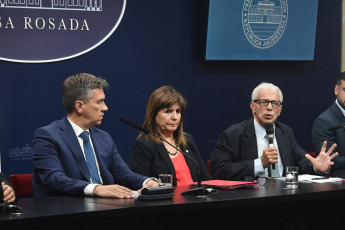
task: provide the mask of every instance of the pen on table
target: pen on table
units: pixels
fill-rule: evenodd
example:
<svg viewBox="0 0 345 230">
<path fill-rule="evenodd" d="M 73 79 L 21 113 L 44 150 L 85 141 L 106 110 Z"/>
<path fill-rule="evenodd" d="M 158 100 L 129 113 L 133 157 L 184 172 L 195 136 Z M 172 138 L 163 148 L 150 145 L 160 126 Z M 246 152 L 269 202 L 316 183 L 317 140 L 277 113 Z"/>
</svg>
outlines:
<svg viewBox="0 0 345 230">
<path fill-rule="evenodd" d="M 330 179 L 327 177 L 321 177 L 317 178 L 313 178 L 310 180 L 317 180 Z"/>
</svg>

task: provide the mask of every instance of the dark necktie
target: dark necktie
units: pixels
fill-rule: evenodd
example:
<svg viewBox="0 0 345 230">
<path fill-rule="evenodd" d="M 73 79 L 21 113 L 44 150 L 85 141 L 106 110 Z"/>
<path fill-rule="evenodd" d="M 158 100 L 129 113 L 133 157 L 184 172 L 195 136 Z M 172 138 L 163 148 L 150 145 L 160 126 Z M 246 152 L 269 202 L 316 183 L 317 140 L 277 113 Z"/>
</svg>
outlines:
<svg viewBox="0 0 345 230">
<path fill-rule="evenodd" d="M 101 184 L 100 178 L 99 177 L 95 159 L 95 156 L 91 145 L 89 136 L 88 131 L 85 131 L 81 133 L 80 136 L 83 140 L 83 143 L 84 151 L 87 163 L 89 170 L 90 175 L 92 182 L 92 183 Z"/>
</svg>

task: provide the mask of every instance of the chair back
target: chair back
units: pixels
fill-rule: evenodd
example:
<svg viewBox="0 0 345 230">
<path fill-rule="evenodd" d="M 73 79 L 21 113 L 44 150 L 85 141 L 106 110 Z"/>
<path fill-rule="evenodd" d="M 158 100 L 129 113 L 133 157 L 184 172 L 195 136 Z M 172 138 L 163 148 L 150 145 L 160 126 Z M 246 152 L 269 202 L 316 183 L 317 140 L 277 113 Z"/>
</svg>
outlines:
<svg viewBox="0 0 345 230">
<path fill-rule="evenodd" d="M 9 181 L 13 187 L 18 197 L 28 197 L 33 196 L 33 186 L 32 184 L 33 174 L 13 174 L 9 176 Z"/>
</svg>

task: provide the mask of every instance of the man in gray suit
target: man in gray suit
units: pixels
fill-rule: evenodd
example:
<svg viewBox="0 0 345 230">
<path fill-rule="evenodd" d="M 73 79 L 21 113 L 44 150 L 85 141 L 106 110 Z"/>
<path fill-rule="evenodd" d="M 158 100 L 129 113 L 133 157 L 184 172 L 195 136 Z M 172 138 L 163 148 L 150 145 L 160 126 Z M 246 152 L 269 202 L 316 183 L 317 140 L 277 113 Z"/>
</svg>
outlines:
<svg viewBox="0 0 345 230">
<path fill-rule="evenodd" d="M 345 121 L 345 72 L 343 72 L 338 75 L 337 80 L 334 91 L 336 96 L 336 100 L 331 106 L 315 119 L 312 129 L 312 140 L 315 150 L 320 149 L 325 139 L 329 148 L 333 143 L 337 143 L 337 146 L 334 150 L 334 152 L 338 152 L 339 156 L 334 159 L 334 166 L 332 166 L 332 171 L 334 171 L 336 176 L 345 176 L 345 127 L 344 129 Z"/>
</svg>

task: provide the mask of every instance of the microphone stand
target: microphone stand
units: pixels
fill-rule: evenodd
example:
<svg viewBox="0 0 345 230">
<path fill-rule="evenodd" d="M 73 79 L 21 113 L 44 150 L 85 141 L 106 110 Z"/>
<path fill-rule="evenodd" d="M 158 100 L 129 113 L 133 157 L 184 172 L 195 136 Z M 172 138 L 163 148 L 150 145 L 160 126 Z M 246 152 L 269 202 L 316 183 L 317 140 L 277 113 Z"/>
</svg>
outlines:
<svg viewBox="0 0 345 230">
<path fill-rule="evenodd" d="M 150 131 L 120 116 L 120 120 L 125 123 L 149 135 L 151 135 L 158 138 L 166 143 L 171 146 L 178 151 L 179 151 L 185 156 L 192 160 L 193 162 L 197 167 L 197 187 L 195 188 L 190 189 L 181 193 L 181 195 L 186 195 L 205 196 L 214 193 L 214 189 L 208 189 L 204 186 L 201 186 L 201 173 L 199 165 L 196 161 L 195 159 L 188 155 L 178 148 L 170 143 L 160 136 L 150 132 Z"/>
</svg>

